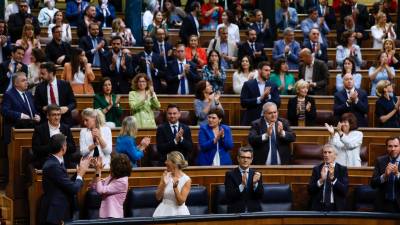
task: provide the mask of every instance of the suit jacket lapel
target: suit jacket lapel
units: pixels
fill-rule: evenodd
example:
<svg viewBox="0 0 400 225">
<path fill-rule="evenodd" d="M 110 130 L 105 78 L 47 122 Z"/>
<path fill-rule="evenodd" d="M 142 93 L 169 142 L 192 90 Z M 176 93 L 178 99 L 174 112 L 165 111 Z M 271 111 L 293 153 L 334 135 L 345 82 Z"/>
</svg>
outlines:
<svg viewBox="0 0 400 225">
<path fill-rule="evenodd" d="M 44 138 L 49 140 L 50 134 L 49 127 L 46 122 L 46 126 L 45 124 L 44 129 L 45 127 L 44 132 Z M 60 125 L 60 129 L 61 133 L 65 134 L 64 133 L 61 129 L 62 128 Z"/>
<path fill-rule="evenodd" d="M 312 79 L 314 83 L 317 79 L 318 73 L 319 68 L 317 68 L 318 66 L 316 65 L 318 65 L 314 60 L 313 70 Z"/>
<path fill-rule="evenodd" d="M 26 109 L 27 112 L 29 112 L 29 109 L 26 104 L 25 101 L 16 89 L 14 87 L 13 93 L 14 91 L 15 95 L 19 101 L 21 105 L 22 105 L 24 109 Z M 26 94 L 27 100 L 29 102 L 28 96 Z"/>
<path fill-rule="evenodd" d="M 267 128 L 266 122 L 264 118 L 263 118 L 260 120 L 261 124 L 260 123 L 261 134 L 262 134 L 266 132 Z"/>
</svg>

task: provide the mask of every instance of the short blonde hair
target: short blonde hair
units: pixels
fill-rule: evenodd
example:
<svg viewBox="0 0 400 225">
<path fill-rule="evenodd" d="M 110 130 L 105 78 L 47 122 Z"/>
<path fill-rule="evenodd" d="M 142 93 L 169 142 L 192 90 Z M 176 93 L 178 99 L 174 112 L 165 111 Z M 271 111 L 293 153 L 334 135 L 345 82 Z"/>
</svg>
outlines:
<svg viewBox="0 0 400 225">
<path fill-rule="evenodd" d="M 173 151 L 167 154 L 167 160 L 169 160 L 173 163 L 178 166 L 179 169 L 183 169 L 187 167 L 188 166 L 188 162 L 185 159 L 182 153 L 178 151 Z"/>
<path fill-rule="evenodd" d="M 87 108 L 83 110 L 81 114 L 82 117 L 90 117 L 95 118 L 96 122 L 96 127 L 99 128 L 104 126 L 105 124 L 105 117 L 103 113 L 100 109 Z"/>
<path fill-rule="evenodd" d="M 302 79 L 298 80 L 294 85 L 294 89 L 296 92 L 296 94 L 300 92 L 299 91 L 300 89 L 305 87 L 309 88 L 309 83 Z"/>
<path fill-rule="evenodd" d="M 384 94 L 384 89 L 389 86 L 393 84 L 388 80 L 382 80 L 378 82 L 376 88 L 376 94 L 379 98 L 380 97 Z"/>
<path fill-rule="evenodd" d="M 121 136 L 126 135 L 133 137 L 135 137 L 137 132 L 137 125 L 135 117 L 131 116 L 127 116 L 122 122 L 122 126 L 120 132 L 120 134 Z"/>
</svg>

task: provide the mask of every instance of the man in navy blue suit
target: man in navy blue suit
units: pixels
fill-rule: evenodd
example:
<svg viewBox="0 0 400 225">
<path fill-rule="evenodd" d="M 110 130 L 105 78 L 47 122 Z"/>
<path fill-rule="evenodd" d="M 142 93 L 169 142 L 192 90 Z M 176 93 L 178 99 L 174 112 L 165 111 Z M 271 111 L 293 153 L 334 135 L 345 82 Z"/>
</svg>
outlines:
<svg viewBox="0 0 400 225">
<path fill-rule="evenodd" d="M 50 155 L 43 167 L 43 182 L 42 184 L 44 193 L 40 204 L 39 213 L 39 224 L 64 224 L 64 221 L 68 221 L 72 219 L 72 215 L 76 210 L 74 207 L 74 196 L 79 192 L 83 185 L 83 181 L 82 178 L 88 169 L 90 162 L 90 158 L 82 159 L 77 170 L 77 175 L 75 180 L 71 180 L 64 165 L 64 159 L 63 157 L 67 151 L 67 144 L 66 137 L 62 134 L 55 134 L 50 139 L 49 145 L 50 147 Z"/>
<path fill-rule="evenodd" d="M 241 61 L 242 58 L 247 55 L 251 57 L 254 64 L 257 65 L 261 62 L 263 61 L 267 61 L 268 60 L 266 54 L 265 56 L 264 48 L 264 44 L 256 41 L 257 39 L 257 35 L 256 30 L 252 29 L 246 30 L 247 38 L 248 36 L 247 41 L 244 42 L 239 45 L 238 52 L 238 61 Z"/>
<path fill-rule="evenodd" d="M 101 57 L 102 57 L 106 54 L 107 50 L 108 49 L 106 40 L 103 37 L 99 36 L 100 32 L 99 24 L 95 23 L 90 23 L 89 26 L 89 31 L 90 35 L 83 36 L 79 41 L 79 48 L 81 48 L 84 50 L 89 63 L 91 63 L 93 67 L 100 67 L 101 65 Z"/>
<path fill-rule="evenodd" d="M 270 24 L 268 19 L 267 18 L 264 22 L 263 12 L 259 9 L 255 9 L 254 12 L 255 18 L 255 22 L 250 25 L 249 29 L 255 30 L 257 35 L 257 38 L 256 42 L 261 43 L 266 47 L 269 48 L 273 47 L 273 33 L 271 27 L 270 29 Z"/>
<path fill-rule="evenodd" d="M 177 58 L 172 60 L 168 64 L 166 75 L 167 87 L 167 92 L 170 94 L 182 94 L 180 95 L 193 94 L 194 92 L 194 88 L 197 82 L 201 80 L 201 78 L 198 74 L 196 68 L 196 64 L 186 60 L 185 50 L 185 46 L 182 44 L 176 44 L 176 54 Z"/>
<path fill-rule="evenodd" d="M 15 126 L 21 128 L 33 128 L 35 123 L 40 122 L 40 117 L 37 112 L 35 106 L 33 102 L 33 98 L 31 93 L 27 91 L 28 87 L 28 83 L 27 78 L 25 73 L 21 72 L 16 72 L 12 78 L 13 87 L 4 94 L 2 104 L 3 125 L 3 136 L 5 144 L 9 144 L 11 135 L 11 128 Z"/>
<path fill-rule="evenodd" d="M 200 24 L 198 20 L 198 15 L 199 17 L 201 7 L 199 2 L 195 1 L 190 4 L 190 12 L 183 20 L 181 28 L 179 32 L 179 35 L 181 39 L 183 44 L 188 44 L 189 37 L 192 35 L 199 35 Z"/>
<path fill-rule="evenodd" d="M 274 102 L 279 108 L 280 104 L 280 97 L 279 93 L 278 88 L 275 84 L 269 81 L 271 70 L 270 64 L 267 62 L 261 62 L 258 66 L 258 70 L 259 75 L 254 79 L 245 82 L 243 85 L 240 97 L 241 105 L 244 109 L 246 107 L 241 124 L 247 127 L 253 121 L 260 118 L 262 110 L 264 103 L 269 102 Z"/>
<path fill-rule="evenodd" d="M 156 33 L 156 42 L 153 46 L 153 52 L 154 52 L 160 55 L 160 56 L 163 60 L 164 66 L 167 67 L 167 65 L 168 61 L 172 59 L 173 52 L 173 48 L 171 44 L 167 41 L 166 40 L 166 32 L 164 28 L 157 28 Z"/>
<path fill-rule="evenodd" d="M 22 61 L 23 58 L 25 53 L 25 49 L 21 46 L 15 46 L 12 50 L 11 56 L 12 55 L 11 59 L 4 61 L 0 64 L 0 94 L 4 93 L 12 88 L 12 77 L 14 73 L 19 72 L 23 72 L 26 74 L 28 73 L 28 69 L 27 67 Z"/>
<path fill-rule="evenodd" d="M 355 88 L 354 86 L 354 82 L 352 74 L 348 73 L 343 76 L 344 89 L 340 92 L 336 92 L 334 96 L 334 115 L 339 122 L 340 117 L 345 113 L 349 112 L 353 113 L 356 117 L 358 122 L 358 126 L 363 127 L 368 127 L 367 113 L 368 115 L 368 101 L 366 92 L 364 90 Z"/>
</svg>

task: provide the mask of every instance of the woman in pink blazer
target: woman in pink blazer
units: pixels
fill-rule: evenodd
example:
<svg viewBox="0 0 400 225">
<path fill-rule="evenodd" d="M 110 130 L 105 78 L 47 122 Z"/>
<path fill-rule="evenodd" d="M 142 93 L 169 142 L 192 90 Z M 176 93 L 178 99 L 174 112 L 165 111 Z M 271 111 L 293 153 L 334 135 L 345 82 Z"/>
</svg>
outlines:
<svg viewBox="0 0 400 225">
<path fill-rule="evenodd" d="M 126 196 L 128 189 L 128 178 L 131 172 L 131 166 L 130 161 L 127 155 L 123 154 L 117 154 L 111 158 L 110 175 L 104 179 L 101 179 L 101 172 L 103 165 L 101 156 L 95 159 L 96 171 L 95 179 L 94 177 L 92 184 L 92 188 L 96 190 L 102 197 L 101 208 L 100 206 L 99 217 L 102 218 L 123 218 L 124 215 L 123 206 Z"/>
</svg>

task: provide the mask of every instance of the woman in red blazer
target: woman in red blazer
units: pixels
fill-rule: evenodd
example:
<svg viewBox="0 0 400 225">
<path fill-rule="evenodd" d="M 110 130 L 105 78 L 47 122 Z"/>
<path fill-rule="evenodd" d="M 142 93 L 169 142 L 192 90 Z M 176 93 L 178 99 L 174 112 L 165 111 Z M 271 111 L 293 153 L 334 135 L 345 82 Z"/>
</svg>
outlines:
<svg viewBox="0 0 400 225">
<path fill-rule="evenodd" d="M 186 60 L 191 61 L 197 65 L 197 68 L 201 69 L 207 62 L 207 54 L 205 48 L 201 48 L 197 46 L 199 46 L 198 40 L 198 36 L 196 35 L 191 35 L 189 39 L 189 47 L 186 47 L 185 51 L 186 53 Z"/>
</svg>

